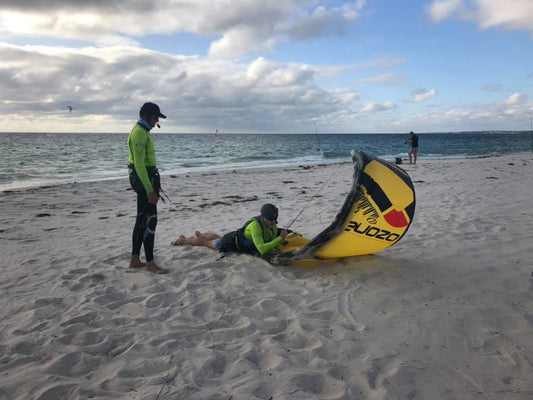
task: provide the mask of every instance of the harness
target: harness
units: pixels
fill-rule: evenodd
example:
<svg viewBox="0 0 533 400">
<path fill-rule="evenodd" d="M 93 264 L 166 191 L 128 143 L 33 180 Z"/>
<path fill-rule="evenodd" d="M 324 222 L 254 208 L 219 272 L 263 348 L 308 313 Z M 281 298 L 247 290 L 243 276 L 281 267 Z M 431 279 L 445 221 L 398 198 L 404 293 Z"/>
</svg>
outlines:
<svg viewBox="0 0 533 400">
<path fill-rule="evenodd" d="M 164 192 L 161 187 L 160 176 L 158 169 L 154 166 L 145 166 L 151 183 L 154 191 L 161 200 L 165 202 L 164 198 L 159 194 Z M 146 190 L 139 177 L 134 166 L 131 162 L 128 166 L 128 170 L 129 174 L 130 184 L 133 190 L 137 193 L 139 193 Z"/>
<path fill-rule="evenodd" d="M 264 239 L 264 231 L 260 216 L 255 216 L 246 222 L 241 228 L 236 231 L 235 240 L 235 244 L 236 248 L 243 252 L 252 253 L 257 253 L 257 250 L 252 240 L 245 237 L 244 234 L 246 228 L 254 219 L 258 222 L 262 229 Z"/>
</svg>

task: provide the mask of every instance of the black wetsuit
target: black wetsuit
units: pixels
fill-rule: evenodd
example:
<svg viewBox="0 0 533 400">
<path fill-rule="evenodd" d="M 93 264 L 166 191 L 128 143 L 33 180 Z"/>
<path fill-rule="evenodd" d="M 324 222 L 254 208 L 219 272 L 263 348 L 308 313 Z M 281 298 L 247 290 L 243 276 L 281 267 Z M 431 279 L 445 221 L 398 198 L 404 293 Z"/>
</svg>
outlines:
<svg viewBox="0 0 533 400">
<path fill-rule="evenodd" d="M 132 237 L 132 254 L 136 255 L 140 254 L 141 247 L 144 243 L 145 254 L 147 262 L 153 261 L 153 254 L 155 235 L 155 231 L 157 223 L 157 208 L 156 204 L 151 204 L 148 200 L 147 192 L 143 189 L 137 192 L 137 216 Z"/>
<path fill-rule="evenodd" d="M 139 256 L 143 243 L 147 262 L 153 261 L 153 255 L 155 236 L 155 232 L 157 224 L 157 205 L 150 203 L 147 195 L 147 191 L 153 192 L 157 193 L 157 188 L 153 188 L 153 176 L 157 172 L 154 143 L 149 133 L 150 127 L 143 121 L 139 121 L 132 130 L 128 139 L 130 184 L 137 194 L 137 215 L 132 236 L 132 255 Z"/>
<path fill-rule="evenodd" d="M 413 134 L 410 140 L 411 140 L 411 147 L 414 148 L 418 148 L 418 141 L 419 139 L 417 135 L 415 134 L 414 136 Z"/>
</svg>

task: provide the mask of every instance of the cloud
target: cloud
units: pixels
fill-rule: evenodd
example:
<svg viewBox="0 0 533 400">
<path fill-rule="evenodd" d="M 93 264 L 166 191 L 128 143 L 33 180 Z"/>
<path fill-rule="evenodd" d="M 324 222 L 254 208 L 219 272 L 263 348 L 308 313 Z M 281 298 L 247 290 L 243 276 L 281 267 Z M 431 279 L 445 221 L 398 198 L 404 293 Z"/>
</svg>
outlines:
<svg viewBox="0 0 533 400">
<path fill-rule="evenodd" d="M 310 13 L 302 14 L 296 20 L 287 30 L 287 35 L 294 40 L 303 40 L 327 34 L 342 34 L 345 26 L 359 17 L 362 9 L 365 4 L 366 0 L 359 0 L 354 2 L 348 2 L 339 7 L 335 7 L 328 9 L 323 6 L 319 6 Z"/>
<path fill-rule="evenodd" d="M 412 123 L 413 129 L 426 132 L 433 131 L 446 131 L 450 132 L 459 130 L 463 131 L 472 130 L 509 130 L 509 126 L 522 126 L 524 130 L 529 127 L 530 116 L 533 111 L 533 103 L 529 102 L 526 95 L 516 93 L 505 99 L 499 102 L 484 104 L 461 105 L 449 107 L 439 107 L 431 110 L 425 109 L 419 113 L 414 113 L 404 120 L 400 122 L 400 126 L 408 126 Z"/>
<path fill-rule="evenodd" d="M 381 103 L 367 103 L 362 106 L 360 110 L 360 111 L 364 113 L 385 111 L 396 108 L 397 106 L 394 102 L 388 101 L 387 102 Z"/>
<path fill-rule="evenodd" d="M 336 65 L 316 65 L 312 68 L 317 72 L 317 76 L 328 77 L 343 74 L 343 73 L 357 71 L 365 69 L 384 68 L 393 67 L 399 65 L 404 64 L 408 61 L 406 58 L 396 57 L 380 57 L 372 60 L 354 64 Z"/>
<path fill-rule="evenodd" d="M 62 0 L 27 0 L 21 1 L 5 0 L 0 6 L 0 34 L 5 37 L 20 36 L 36 36 L 87 41 L 100 44 L 135 44 L 138 37 L 150 34 L 166 34 L 188 32 L 213 38 L 209 54 L 219 56 L 232 56 L 261 51 L 270 51 L 277 43 L 289 40 L 303 40 L 324 35 L 341 35 L 346 27 L 358 18 L 366 0 L 347 1 L 335 7 L 315 6 L 316 2 L 311 0 L 234 0 L 230 2 L 226 0 L 121 0 L 114 1 L 94 0 L 80 0 L 69 2 Z"/>
<path fill-rule="evenodd" d="M 130 46 L 63 48 L 43 46 L 17 46 L 0 42 L 0 72 L 3 78 L 0 82 L 0 113 L 16 130 L 65 131 L 126 132 L 137 116 L 139 105 L 148 100 L 158 102 L 169 118 L 162 122 L 163 129 L 173 132 L 212 132 L 214 126 L 230 132 L 313 132 L 312 120 L 316 121 L 322 132 L 390 132 L 393 127 L 419 131 L 484 129 L 498 126 L 504 129 L 527 122 L 533 111 L 533 105 L 524 93 L 515 93 L 498 103 L 465 105 L 454 107 L 436 106 L 419 112 L 421 101 L 437 95 L 435 89 L 422 89 L 412 92 L 413 102 L 399 106 L 393 101 L 367 101 L 355 91 L 347 88 L 323 89 L 316 81 L 326 73 L 360 70 L 377 65 L 384 65 L 383 60 L 370 60 L 359 64 L 334 67 L 292 63 L 280 63 L 261 56 L 247 63 L 206 57 L 170 55 Z M 67 104 L 74 108 L 71 114 L 66 109 Z"/>
<path fill-rule="evenodd" d="M 528 99 L 526 95 L 525 94 L 517 93 L 513 93 L 505 102 L 505 104 L 509 105 L 513 105 L 526 104 Z"/>
<path fill-rule="evenodd" d="M 434 89 L 429 90 L 423 89 L 417 89 L 412 92 L 412 102 L 417 103 L 425 101 L 435 96 L 436 94 L 436 90 Z"/>
<path fill-rule="evenodd" d="M 358 80 L 353 82 L 355 84 L 371 84 L 375 83 L 380 84 L 400 84 L 406 81 L 406 79 L 403 75 L 389 73 L 379 75 Z"/>
<path fill-rule="evenodd" d="M 426 10 L 432 20 L 437 23 L 454 16 L 461 20 L 476 23 L 480 29 L 487 29 L 500 26 L 509 30 L 521 30 L 533 32 L 533 1 L 529 0 L 508 0 L 504 1 L 496 0 L 434 0 L 429 5 Z"/>
<path fill-rule="evenodd" d="M 280 64 L 266 59 L 261 56 L 249 65 L 246 75 L 249 80 L 255 82 L 262 81 L 267 82 L 267 85 L 271 87 L 286 87 L 290 86 L 312 84 L 314 73 L 312 69 L 308 65 L 291 64 L 287 64 L 284 68 L 280 68 Z"/>
<path fill-rule="evenodd" d="M 482 89 L 488 91 L 498 91 L 502 90 L 502 86 L 500 84 L 488 83 L 484 85 L 483 85 Z"/>
<path fill-rule="evenodd" d="M 314 118 L 335 121 L 338 114 L 354 108 L 359 96 L 351 89 L 324 90 L 315 83 L 316 72 L 311 65 L 276 63 L 261 56 L 248 64 L 219 59 L 169 55 L 130 46 L 72 48 L 54 48 L 42 46 L 18 46 L 0 43 L 0 71 L 5 78 L 0 81 L 0 111 L 4 117 L 15 120 L 24 119 L 37 123 L 42 119 L 44 126 L 62 116 L 67 105 L 72 105 L 74 117 L 81 123 L 89 121 L 119 125 L 135 117 L 140 104 L 149 100 L 158 102 L 169 117 L 164 124 L 173 124 L 178 127 L 193 127 L 201 131 L 210 131 L 213 125 L 224 126 L 225 131 L 274 131 L 301 130 L 304 122 Z"/>
<path fill-rule="evenodd" d="M 434 22 L 440 22 L 449 17 L 453 14 L 462 6 L 463 0 L 436 0 L 429 4 L 427 11 Z"/>
<path fill-rule="evenodd" d="M 224 7 L 207 19 L 212 22 L 206 25 L 201 24 L 199 33 L 207 33 L 223 35 L 221 38 L 211 43 L 209 54 L 213 56 L 235 56 L 251 52 L 272 51 L 275 45 L 286 40 L 301 41 L 321 36 L 336 35 L 342 35 L 345 27 L 358 18 L 366 0 L 358 0 L 354 2 L 347 2 L 338 7 L 327 8 L 323 6 L 319 6 L 314 9 L 302 10 L 301 6 L 307 2 L 287 1 L 242 1 L 240 4 L 233 2 L 231 7 Z"/>
</svg>

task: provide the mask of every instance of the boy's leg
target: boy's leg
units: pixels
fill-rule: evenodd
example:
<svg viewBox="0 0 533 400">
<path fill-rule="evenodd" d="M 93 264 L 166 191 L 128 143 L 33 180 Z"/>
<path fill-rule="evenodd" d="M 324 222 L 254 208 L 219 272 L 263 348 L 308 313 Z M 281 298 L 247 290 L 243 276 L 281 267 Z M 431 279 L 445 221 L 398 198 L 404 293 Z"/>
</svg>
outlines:
<svg viewBox="0 0 533 400">
<path fill-rule="evenodd" d="M 182 235 L 176 240 L 171 243 L 173 245 L 180 246 L 178 245 L 200 246 L 207 247 L 212 249 L 216 249 L 213 244 L 213 240 L 209 240 L 202 237 L 195 236 L 191 237 L 186 237 Z"/>
</svg>

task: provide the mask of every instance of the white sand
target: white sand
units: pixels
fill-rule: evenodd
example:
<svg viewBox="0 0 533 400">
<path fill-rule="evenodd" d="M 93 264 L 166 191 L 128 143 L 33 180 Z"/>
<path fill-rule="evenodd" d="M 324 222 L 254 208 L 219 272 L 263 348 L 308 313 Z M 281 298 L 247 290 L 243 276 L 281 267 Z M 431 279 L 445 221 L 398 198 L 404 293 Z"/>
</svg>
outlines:
<svg viewBox="0 0 533 400">
<path fill-rule="evenodd" d="M 533 399 L 533 154 L 486 158 L 424 161 L 415 166 L 404 165 L 416 186 L 417 204 L 413 225 L 398 244 L 376 255 L 347 259 L 317 268 L 277 267 L 247 255 L 231 255 L 221 258 L 213 249 L 169 246 L 179 234 L 192 234 L 196 229 L 223 233 L 237 228 L 267 200 L 280 206 L 280 226 L 287 226 L 300 210 L 306 210 L 291 227 L 310 237 L 331 223 L 351 185 L 351 164 L 289 169 L 163 177 L 163 184 L 175 204 L 160 204 L 156 243 L 156 262 L 171 271 L 165 276 L 127 269 L 136 198 L 125 180 L 78 184 L 0 194 L 0 244 L 2 269 L 0 311 L 0 399 L 503 399 Z"/>
</svg>

